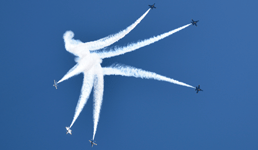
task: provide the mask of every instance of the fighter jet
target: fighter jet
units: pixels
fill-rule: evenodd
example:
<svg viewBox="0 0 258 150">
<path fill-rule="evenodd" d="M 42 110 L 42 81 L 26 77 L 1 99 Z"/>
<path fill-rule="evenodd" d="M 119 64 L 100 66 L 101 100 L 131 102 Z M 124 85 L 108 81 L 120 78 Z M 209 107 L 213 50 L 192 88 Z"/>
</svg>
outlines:
<svg viewBox="0 0 258 150">
<path fill-rule="evenodd" d="M 192 25 L 193 25 L 197 26 L 197 22 L 200 20 L 194 21 L 192 18 L 192 23 L 191 21 Z"/>
<path fill-rule="evenodd" d="M 72 129 L 71 131 L 70 127 L 66 127 L 67 132 L 66 133 L 66 134 L 70 133 L 68 134 L 72 135 Z"/>
<path fill-rule="evenodd" d="M 200 89 L 200 85 L 199 84 L 197 88 L 196 86 L 195 92 L 196 91 L 197 94 L 199 91 L 203 91 L 204 90 Z"/>
<path fill-rule="evenodd" d="M 54 82 L 53 87 L 54 85 L 57 90 L 57 86 L 58 86 L 56 81 L 54 79 Z"/>
<path fill-rule="evenodd" d="M 154 3 L 153 5 L 149 5 L 149 7 L 152 9 L 157 7 L 153 6 L 156 4 Z"/>
<path fill-rule="evenodd" d="M 90 142 L 92 147 L 94 146 L 92 145 L 97 145 L 95 142 L 94 144 L 94 140 L 89 140 L 89 142 Z"/>
</svg>

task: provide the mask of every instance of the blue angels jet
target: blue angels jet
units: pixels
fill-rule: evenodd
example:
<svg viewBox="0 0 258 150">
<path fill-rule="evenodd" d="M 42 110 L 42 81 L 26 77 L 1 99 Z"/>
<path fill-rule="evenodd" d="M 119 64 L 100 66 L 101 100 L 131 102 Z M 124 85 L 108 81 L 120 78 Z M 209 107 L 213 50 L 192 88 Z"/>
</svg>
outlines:
<svg viewBox="0 0 258 150">
<path fill-rule="evenodd" d="M 92 145 L 97 145 L 95 142 L 94 144 L 94 140 L 89 140 L 89 142 L 90 142 L 92 147 L 94 146 Z"/>
<path fill-rule="evenodd" d="M 66 133 L 66 134 L 70 133 L 68 134 L 72 135 L 72 129 L 71 131 L 70 127 L 66 127 L 67 132 Z"/>
<path fill-rule="evenodd" d="M 57 90 L 57 86 L 58 86 L 56 81 L 54 79 L 54 83 L 53 87 L 54 85 Z"/>
<path fill-rule="evenodd" d="M 203 91 L 204 90 L 200 89 L 200 85 L 199 84 L 197 88 L 196 86 L 195 92 L 196 91 L 197 94 L 199 91 Z"/>
<path fill-rule="evenodd" d="M 156 4 L 154 3 L 153 5 L 149 5 L 149 7 L 152 9 L 157 7 L 153 6 Z"/>
<path fill-rule="evenodd" d="M 192 18 L 192 23 L 191 21 L 192 25 L 193 25 L 197 26 L 197 22 L 200 20 L 194 21 Z"/>
</svg>

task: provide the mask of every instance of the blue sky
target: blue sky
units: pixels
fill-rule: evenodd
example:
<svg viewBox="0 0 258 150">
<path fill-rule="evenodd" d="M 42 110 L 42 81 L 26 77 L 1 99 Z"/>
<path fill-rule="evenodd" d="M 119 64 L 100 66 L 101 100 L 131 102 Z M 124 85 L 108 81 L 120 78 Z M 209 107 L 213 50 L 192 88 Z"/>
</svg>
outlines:
<svg viewBox="0 0 258 150">
<path fill-rule="evenodd" d="M 75 39 L 79 39 L 84 42 L 96 40 L 124 29 L 141 16 L 148 8 L 148 4 L 156 3 L 157 9 L 151 11 L 135 29 L 124 38 L 111 46 L 122 46 L 161 34 L 189 23 L 191 19 L 200 20 L 197 27 L 191 26 L 160 41 L 127 54 L 103 60 L 102 66 L 109 66 L 114 63 L 119 63 L 150 71 L 196 86 L 200 84 L 204 92 L 197 94 L 190 88 L 164 82 L 117 76 L 105 76 L 104 81 L 104 92 L 103 103 L 96 138 L 98 145 L 93 149 L 117 149 L 121 150 L 142 149 L 174 149 L 178 150 L 193 149 L 203 150 L 232 149 L 257 149 L 258 130 L 257 103 L 257 67 L 258 45 L 256 41 L 258 32 L 257 27 L 257 1 L 253 0 L 241 1 L 213 1 L 195 0 L 171 1 L 167 0 L 153 1 L 140 0 L 122 1 L 87 1 L 83 0 L 51 1 L 38 1 L 27 0 L 23 1 L 0 1 L 1 33 L 0 39 L 1 43 L 1 87 L 0 116 L 1 122 L 0 149 L 90 149 L 89 139 L 91 139 L 93 130 L 92 111 L 92 95 L 89 99 L 87 104 L 73 127 L 73 136 L 66 135 L 65 127 L 71 123 L 74 112 L 80 93 L 83 78 L 81 74 L 61 83 L 57 91 L 53 86 L 53 80 L 60 80 L 70 68 L 75 65 L 74 56 L 66 51 L 64 47 L 63 34 L 68 30 L 72 30 L 75 34 Z"/>
</svg>

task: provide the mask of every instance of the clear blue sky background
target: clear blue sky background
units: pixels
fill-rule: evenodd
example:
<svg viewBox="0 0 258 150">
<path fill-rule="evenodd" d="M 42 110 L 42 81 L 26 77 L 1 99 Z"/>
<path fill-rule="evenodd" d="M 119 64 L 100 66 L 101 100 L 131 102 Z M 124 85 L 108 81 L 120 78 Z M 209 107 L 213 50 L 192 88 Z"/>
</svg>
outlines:
<svg viewBox="0 0 258 150">
<path fill-rule="evenodd" d="M 196 95 L 194 89 L 164 82 L 116 76 L 105 76 L 104 97 L 96 139 L 98 145 L 93 149 L 110 149 L 125 150 L 140 149 L 213 150 L 251 150 L 258 149 L 258 133 L 257 68 L 258 60 L 257 28 L 258 0 L 252 0 L 243 1 L 223 0 L 210 1 L 204 0 L 183 0 L 179 1 L 163 0 L 156 1 L 138 0 L 122 1 L 118 0 L 102 1 L 71 0 L 61 1 L 41 0 L 43 1 L 26 0 L 22 1 L 2 0 L 0 4 L 1 31 L 0 42 L 1 47 L 0 54 L 1 73 L 0 88 L 0 118 L 1 122 L 0 149 L 49 150 L 91 149 L 89 141 L 92 136 L 93 129 L 92 112 L 92 95 L 73 127 L 73 136 L 65 134 L 65 126 L 70 125 L 80 93 L 83 75 L 81 74 L 60 84 L 57 90 L 52 86 L 54 79 L 58 80 L 62 78 L 69 69 L 75 65 L 74 56 L 66 51 L 64 47 L 63 35 L 65 31 L 72 30 L 75 34 L 75 39 L 79 39 L 84 42 L 96 40 L 124 29 L 141 16 L 148 8 L 148 4 L 156 3 L 157 9 L 150 11 L 144 20 L 128 35 L 120 41 L 110 47 L 121 46 L 158 35 L 189 23 L 191 19 L 200 20 L 197 27 L 191 26 L 165 39 L 153 44 L 124 55 L 103 60 L 102 66 L 108 66 L 114 63 L 120 63 L 155 72 L 195 86 L 199 84 L 204 91 Z"/>
</svg>

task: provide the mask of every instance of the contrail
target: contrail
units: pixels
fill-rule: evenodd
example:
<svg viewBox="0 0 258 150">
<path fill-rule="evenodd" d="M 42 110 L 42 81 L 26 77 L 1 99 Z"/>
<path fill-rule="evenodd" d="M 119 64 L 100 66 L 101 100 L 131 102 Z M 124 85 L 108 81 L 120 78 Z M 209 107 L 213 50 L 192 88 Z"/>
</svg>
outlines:
<svg viewBox="0 0 258 150">
<path fill-rule="evenodd" d="M 80 97 L 77 103 L 76 110 L 75 108 L 75 113 L 71 124 L 70 127 L 71 128 L 81 112 L 83 108 L 87 102 L 88 99 L 92 89 L 93 85 L 94 78 L 94 74 L 93 69 L 94 71 L 93 67 L 91 70 L 86 73 L 84 73 L 84 78 Z"/>
<path fill-rule="evenodd" d="M 112 50 L 101 52 L 98 53 L 101 59 L 108 58 L 124 54 L 128 52 L 130 52 L 140 48 L 148 45 L 158 41 L 166 37 L 183 29 L 191 25 L 191 23 L 186 25 L 173 30 L 163 34 L 156 36 L 152 37 L 152 38 L 137 42 L 138 43 L 133 43 L 128 45 L 128 46 L 123 47 L 119 47 Z"/>
<path fill-rule="evenodd" d="M 150 10 L 149 8 L 144 14 L 131 25 L 125 29 L 117 33 L 118 34 L 110 35 L 108 36 L 103 38 L 96 41 L 90 42 L 88 42 L 89 46 L 90 47 L 88 47 L 90 51 L 98 50 L 108 46 L 116 42 L 121 39 L 136 27 L 148 13 Z"/>
<path fill-rule="evenodd" d="M 104 75 L 117 75 L 126 76 L 130 76 L 138 78 L 154 79 L 162 81 L 166 81 L 172 83 L 184 86 L 192 88 L 195 88 L 192 86 L 187 84 L 170 78 L 156 74 L 156 73 L 146 71 L 129 66 L 122 65 L 116 64 L 117 65 L 113 65 L 110 67 L 104 67 L 103 70 Z"/>
<path fill-rule="evenodd" d="M 89 50 L 92 51 L 101 49 L 110 45 L 116 42 L 121 39 L 136 27 L 148 13 L 150 10 L 149 8 L 144 14 L 131 25 L 125 29 L 117 33 L 118 34 L 110 35 L 108 36 L 98 40 L 84 43 L 79 40 L 77 40 L 73 39 L 74 35 L 75 34 L 71 31 L 67 31 L 64 35 L 63 37 L 65 42 L 65 47 L 67 51 L 75 55 L 80 57 L 89 53 Z"/>
<path fill-rule="evenodd" d="M 57 82 L 58 83 L 59 83 L 71 77 L 80 73 L 81 73 L 81 71 L 78 66 L 78 64 L 77 64 L 72 68 L 70 69 L 62 79 Z"/>
<path fill-rule="evenodd" d="M 99 120 L 100 112 L 103 98 L 104 84 L 103 74 L 101 66 L 99 65 L 100 66 L 96 68 L 98 72 L 96 74 L 94 84 L 94 103 L 93 118 L 94 126 L 93 137 L 92 139 L 94 140 L 97 129 L 98 124 Z"/>
</svg>

